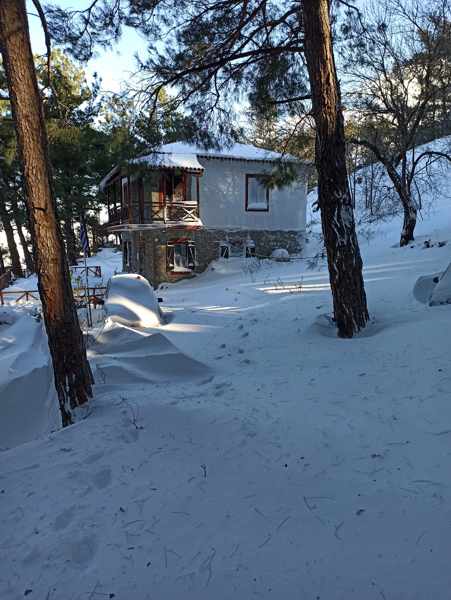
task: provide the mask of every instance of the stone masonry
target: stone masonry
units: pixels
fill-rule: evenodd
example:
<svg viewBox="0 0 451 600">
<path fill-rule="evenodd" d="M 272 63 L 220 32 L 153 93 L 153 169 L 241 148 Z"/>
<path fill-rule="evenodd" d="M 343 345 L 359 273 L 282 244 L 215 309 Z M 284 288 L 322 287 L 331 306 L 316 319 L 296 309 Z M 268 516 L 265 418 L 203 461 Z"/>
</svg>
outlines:
<svg viewBox="0 0 451 600">
<path fill-rule="evenodd" d="M 302 248 L 302 234 L 298 231 L 238 230 L 228 230 L 200 228 L 182 228 L 154 228 L 126 231 L 122 233 L 122 242 L 129 245 L 123 259 L 128 254 L 127 264 L 122 265 L 125 271 L 142 273 L 151 283 L 155 289 L 163 282 L 171 282 L 203 272 L 212 261 L 219 258 L 219 244 L 226 241 L 235 246 L 242 245 L 244 257 L 244 246 L 249 239 L 255 243 L 255 253 L 257 257 L 262 258 L 270 257 L 272 251 L 277 248 L 285 248 L 291 254 L 299 253 Z M 177 273 L 171 272 L 167 267 L 167 242 L 171 240 L 189 240 L 194 242 L 196 250 L 196 265 L 193 272 Z"/>
</svg>

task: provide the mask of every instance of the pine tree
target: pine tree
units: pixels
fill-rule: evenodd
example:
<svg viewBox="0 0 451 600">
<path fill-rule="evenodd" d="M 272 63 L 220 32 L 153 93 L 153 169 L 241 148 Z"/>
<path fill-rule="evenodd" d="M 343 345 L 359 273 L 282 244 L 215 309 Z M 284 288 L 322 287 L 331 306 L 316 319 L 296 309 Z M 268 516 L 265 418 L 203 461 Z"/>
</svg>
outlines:
<svg viewBox="0 0 451 600">
<path fill-rule="evenodd" d="M 24 0 L 3 0 L 0 4 L 0 45 L 7 80 L 19 151 L 23 168 L 28 213 L 33 243 L 33 249 L 43 313 L 53 365 L 55 385 L 58 396 L 63 426 L 72 423 L 71 408 L 86 402 L 91 395 L 92 376 L 86 354 L 75 308 L 69 272 L 63 244 L 57 221 L 43 112 L 32 55 Z"/>
<path fill-rule="evenodd" d="M 321 211 L 322 227 L 328 259 L 330 279 L 334 302 L 334 313 L 339 333 L 344 337 L 352 337 L 353 333 L 365 327 L 368 317 L 362 272 L 362 263 L 356 234 L 351 196 L 349 188 L 346 163 L 346 153 L 343 116 L 341 106 L 340 90 L 334 60 L 329 12 L 329 4 L 327 0 L 303 0 L 303 18 L 305 37 L 305 52 L 312 94 L 312 108 L 316 126 L 316 147 L 315 152 L 318 175 L 318 205 Z"/>
</svg>

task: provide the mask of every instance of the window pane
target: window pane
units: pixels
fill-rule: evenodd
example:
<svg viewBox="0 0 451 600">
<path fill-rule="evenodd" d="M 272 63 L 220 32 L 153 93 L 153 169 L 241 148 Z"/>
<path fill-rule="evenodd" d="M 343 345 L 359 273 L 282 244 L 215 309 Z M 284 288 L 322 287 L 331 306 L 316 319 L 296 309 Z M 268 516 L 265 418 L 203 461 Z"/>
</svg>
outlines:
<svg viewBox="0 0 451 600">
<path fill-rule="evenodd" d="M 167 246 L 167 261 L 168 269 L 174 272 L 184 272 L 191 271 L 195 268 L 196 260 L 195 247 L 193 243 L 186 242 L 181 240 L 181 241 L 174 240 L 173 242 L 169 242 Z"/>
<path fill-rule="evenodd" d="M 186 262 L 187 264 L 186 255 L 186 244 L 177 244 L 174 248 L 175 253 L 174 260 L 174 267 L 177 268 L 182 268 L 180 267 L 186 268 Z"/>
<path fill-rule="evenodd" d="M 267 189 L 261 181 L 255 177 L 247 177 L 247 208 L 251 210 L 268 210 L 268 193 Z"/>
</svg>

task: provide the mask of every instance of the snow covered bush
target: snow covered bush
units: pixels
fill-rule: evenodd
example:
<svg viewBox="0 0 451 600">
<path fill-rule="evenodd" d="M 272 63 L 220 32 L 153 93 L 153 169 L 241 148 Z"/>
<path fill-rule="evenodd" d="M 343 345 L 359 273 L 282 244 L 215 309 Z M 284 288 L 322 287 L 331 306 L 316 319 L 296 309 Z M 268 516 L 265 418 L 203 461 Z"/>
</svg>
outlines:
<svg viewBox="0 0 451 600">
<path fill-rule="evenodd" d="M 277 248 L 273 250 L 271 254 L 271 258 L 279 262 L 287 262 L 291 259 L 287 250 L 283 248 Z"/>
</svg>

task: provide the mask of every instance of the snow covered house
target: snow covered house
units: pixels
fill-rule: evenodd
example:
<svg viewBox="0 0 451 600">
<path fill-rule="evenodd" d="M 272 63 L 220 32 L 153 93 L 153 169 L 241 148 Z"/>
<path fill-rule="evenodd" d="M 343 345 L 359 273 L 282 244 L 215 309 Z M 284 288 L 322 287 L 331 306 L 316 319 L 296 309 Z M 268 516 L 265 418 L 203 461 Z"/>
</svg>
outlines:
<svg viewBox="0 0 451 600">
<path fill-rule="evenodd" d="M 222 150 L 208 150 L 184 143 L 162 145 L 156 152 L 134 159 L 125 166 L 116 166 L 101 180 L 100 187 L 106 194 L 108 207 L 108 231 L 119 234 L 123 248 L 123 271 L 144 274 L 155 287 L 164 281 L 172 281 L 203 271 L 213 259 L 235 256 L 269 256 L 273 249 L 281 247 L 292 253 L 300 251 L 305 227 L 308 165 L 293 157 L 241 144 Z M 289 178 L 290 182 L 278 188 L 269 188 L 263 179 L 272 173 L 280 162 L 290 165 L 290 171 L 296 175 Z"/>
</svg>

